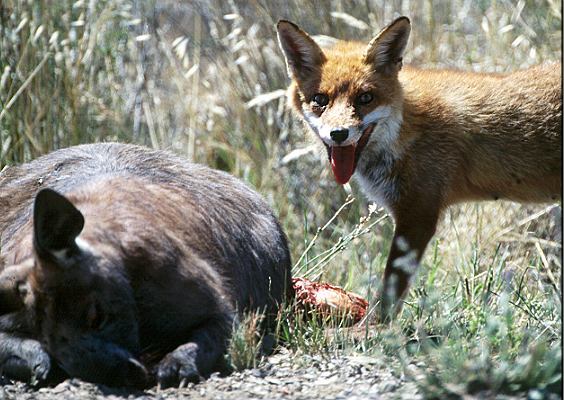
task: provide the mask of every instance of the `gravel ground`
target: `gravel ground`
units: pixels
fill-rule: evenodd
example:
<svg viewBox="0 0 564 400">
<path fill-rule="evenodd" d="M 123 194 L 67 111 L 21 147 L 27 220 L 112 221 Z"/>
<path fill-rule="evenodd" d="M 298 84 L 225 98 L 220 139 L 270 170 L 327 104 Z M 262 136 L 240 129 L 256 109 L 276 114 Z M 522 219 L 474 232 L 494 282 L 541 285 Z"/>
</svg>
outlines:
<svg viewBox="0 0 564 400">
<path fill-rule="evenodd" d="M 377 358 L 362 356 L 348 356 L 328 360 L 320 356 L 312 356 L 290 357 L 288 353 L 279 353 L 265 360 L 259 368 L 234 373 L 226 377 L 213 375 L 206 381 L 180 389 L 159 390 L 155 388 L 144 391 L 131 391 L 86 383 L 77 379 L 69 379 L 54 387 L 34 389 L 25 384 L 5 382 L 0 388 L 0 399 L 131 399 L 265 399 L 359 399 L 422 399 L 413 382 L 396 373 L 387 365 Z"/>
</svg>

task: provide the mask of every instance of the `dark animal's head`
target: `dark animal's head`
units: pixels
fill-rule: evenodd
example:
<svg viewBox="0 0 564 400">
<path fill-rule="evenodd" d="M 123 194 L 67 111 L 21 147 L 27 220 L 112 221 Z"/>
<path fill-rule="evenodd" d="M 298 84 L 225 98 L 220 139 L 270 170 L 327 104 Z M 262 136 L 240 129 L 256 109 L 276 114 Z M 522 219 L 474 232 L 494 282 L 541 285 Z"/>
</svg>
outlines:
<svg viewBox="0 0 564 400">
<path fill-rule="evenodd" d="M 138 351 L 139 344 L 137 318 L 133 293 L 121 267 L 119 257 L 111 257 L 116 254 L 109 243 L 90 243 L 80 238 L 85 222 L 83 214 L 65 197 L 50 189 L 44 189 L 37 194 L 34 205 L 33 222 L 33 240 L 34 258 L 18 266 L 8 267 L 0 277 L 0 281 L 11 282 L 22 303 L 34 314 L 39 337 L 50 354 L 69 375 L 95 382 L 118 385 L 140 385 L 146 380 L 146 369 L 133 357 Z M 8 273 L 14 277 L 10 280 L 6 278 Z M 12 299 L 12 304 L 18 303 Z"/>
</svg>

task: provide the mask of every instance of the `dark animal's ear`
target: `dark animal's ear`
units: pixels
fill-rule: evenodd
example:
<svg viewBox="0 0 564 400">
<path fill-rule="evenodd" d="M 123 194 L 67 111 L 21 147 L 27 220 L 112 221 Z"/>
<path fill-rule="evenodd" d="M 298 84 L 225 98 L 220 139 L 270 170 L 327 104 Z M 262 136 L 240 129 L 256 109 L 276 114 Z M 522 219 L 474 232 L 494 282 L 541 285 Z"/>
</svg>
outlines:
<svg viewBox="0 0 564 400">
<path fill-rule="evenodd" d="M 68 257 L 71 252 L 77 249 L 75 240 L 82 230 L 84 225 L 84 217 L 74 206 L 68 199 L 51 189 L 43 189 L 37 193 L 34 206 L 34 245 L 37 252 L 40 257 L 48 257 L 55 260 L 62 261 L 61 258 Z"/>
<path fill-rule="evenodd" d="M 303 80 L 311 76 L 312 73 L 316 73 L 317 70 L 326 59 L 324 53 L 315 41 L 305 32 L 293 23 L 285 20 L 280 20 L 277 24 L 277 28 L 279 44 L 284 54 L 288 72 L 291 78 Z"/>
<path fill-rule="evenodd" d="M 385 28 L 369 43 L 364 56 L 364 61 L 368 64 L 372 65 L 377 72 L 386 73 L 390 74 L 401 70 L 403 53 L 406 47 L 410 33 L 411 27 L 410 21 L 407 17 L 403 16 L 398 18 Z"/>
</svg>

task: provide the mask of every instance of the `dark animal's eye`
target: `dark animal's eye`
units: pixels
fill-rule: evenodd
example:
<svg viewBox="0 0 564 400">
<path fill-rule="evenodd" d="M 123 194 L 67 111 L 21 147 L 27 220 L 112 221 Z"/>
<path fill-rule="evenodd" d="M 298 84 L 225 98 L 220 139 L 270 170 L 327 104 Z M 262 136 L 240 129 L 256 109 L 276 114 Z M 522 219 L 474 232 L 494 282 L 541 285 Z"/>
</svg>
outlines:
<svg viewBox="0 0 564 400">
<path fill-rule="evenodd" d="M 360 104 L 366 104 L 370 103 L 373 99 L 373 95 L 369 92 L 364 92 L 357 97 L 357 102 Z"/>
<path fill-rule="evenodd" d="M 325 94 L 319 93 L 313 96 L 313 101 L 315 104 L 316 105 L 322 107 L 328 104 L 329 100 L 329 97 Z"/>
<path fill-rule="evenodd" d="M 105 321 L 104 315 L 100 306 L 97 302 L 92 302 L 89 308 L 87 316 L 88 327 L 93 330 L 97 330 L 101 329 Z"/>
</svg>

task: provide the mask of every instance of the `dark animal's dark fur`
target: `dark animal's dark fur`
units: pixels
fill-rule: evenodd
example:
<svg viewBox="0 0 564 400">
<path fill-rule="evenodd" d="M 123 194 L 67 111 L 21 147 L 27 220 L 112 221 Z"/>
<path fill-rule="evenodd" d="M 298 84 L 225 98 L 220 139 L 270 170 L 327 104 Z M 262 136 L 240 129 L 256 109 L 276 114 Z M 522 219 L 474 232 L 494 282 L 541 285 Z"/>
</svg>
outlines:
<svg viewBox="0 0 564 400">
<path fill-rule="evenodd" d="M 156 361 L 156 378 L 164 387 L 209 374 L 222 359 L 233 324 L 242 310 L 264 310 L 271 317 L 285 297 L 292 294 L 290 275 L 290 258 L 285 237 L 274 216 L 259 195 L 228 174 L 190 163 L 168 153 L 130 145 L 97 144 L 80 146 L 54 152 L 25 165 L 9 168 L 0 174 L 0 360 L 3 374 L 22 379 L 32 377 L 43 381 L 57 363 L 69 375 L 111 384 L 147 384 L 148 375 L 141 361 Z"/>
</svg>

